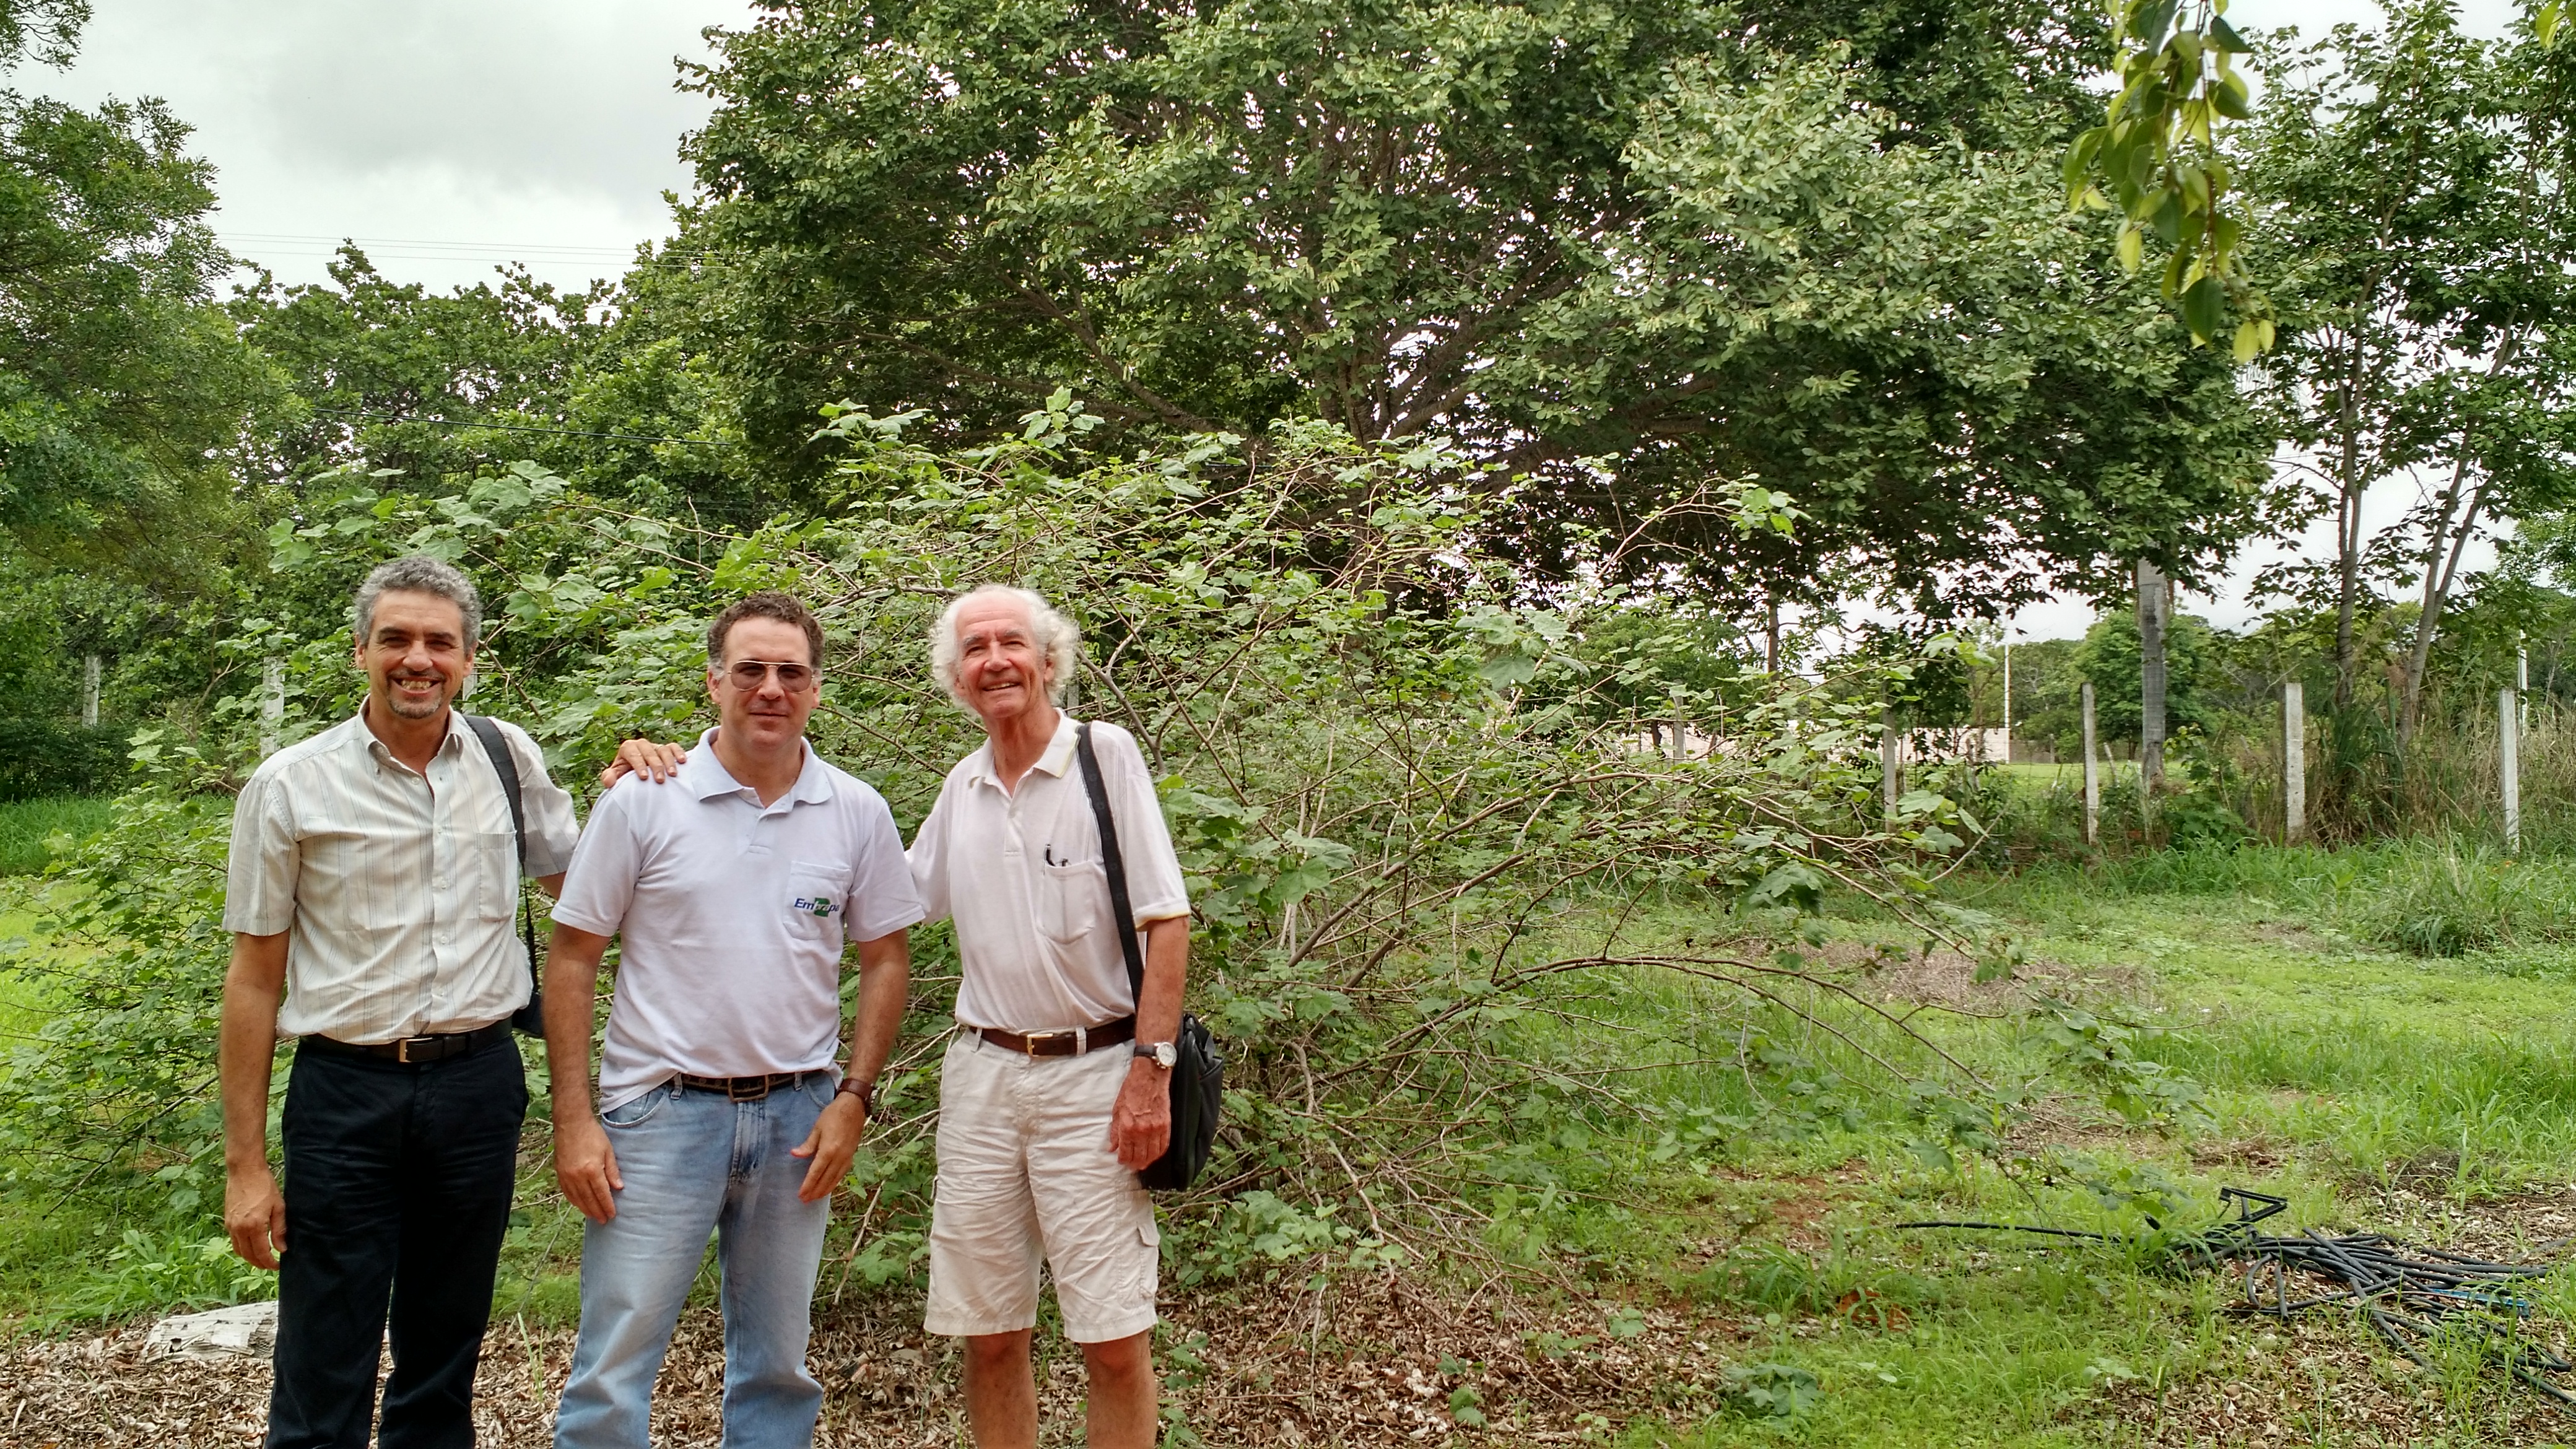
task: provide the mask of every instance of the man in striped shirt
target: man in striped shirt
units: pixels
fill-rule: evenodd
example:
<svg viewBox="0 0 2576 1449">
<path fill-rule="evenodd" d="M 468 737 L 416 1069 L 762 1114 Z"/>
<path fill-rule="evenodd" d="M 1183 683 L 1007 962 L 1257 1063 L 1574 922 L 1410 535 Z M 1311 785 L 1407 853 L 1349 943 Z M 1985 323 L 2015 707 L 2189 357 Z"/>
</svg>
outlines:
<svg viewBox="0 0 2576 1449">
<path fill-rule="evenodd" d="M 389 1446 L 471 1445 L 470 1393 L 513 1190 L 516 1152 L 527 1096 L 509 1017 L 531 999 L 530 965 L 513 926 L 522 871 L 554 890 L 576 844 L 574 807 L 523 730 L 499 726 L 520 783 L 527 825 L 524 863 L 498 766 L 452 705 L 472 668 L 481 610 L 473 584 L 445 562 L 413 555 L 375 569 L 354 599 L 355 663 L 367 676 L 367 698 L 357 715 L 269 757 L 237 798 L 224 916 L 235 943 L 224 989 L 220 1049 L 229 1236 L 245 1261 L 279 1271 L 280 1318 L 267 1445 L 365 1447 L 376 1418 L 376 1367 L 389 1316 L 394 1365 L 382 1399 L 382 1442 Z M 297 1040 L 283 1112 L 284 1193 L 270 1170 L 266 1126 L 274 1049 Z"/>
</svg>

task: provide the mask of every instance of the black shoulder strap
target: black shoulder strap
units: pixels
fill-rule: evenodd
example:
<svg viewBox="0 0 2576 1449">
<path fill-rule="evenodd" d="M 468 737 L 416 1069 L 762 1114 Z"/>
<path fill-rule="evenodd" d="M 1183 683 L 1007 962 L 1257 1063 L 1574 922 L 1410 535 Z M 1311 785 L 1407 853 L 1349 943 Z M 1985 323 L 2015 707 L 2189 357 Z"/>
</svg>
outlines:
<svg viewBox="0 0 2576 1449">
<path fill-rule="evenodd" d="M 1077 727 L 1077 755 L 1085 789 L 1098 825 L 1113 916 L 1134 995 L 1141 1005 L 1144 969 L 1119 842 L 1100 767 L 1091 742 L 1089 722 L 1084 722 Z"/>
<path fill-rule="evenodd" d="M 492 718 L 460 713 L 464 721 L 480 741 L 507 798 L 514 831 L 520 874 L 525 875 L 527 861 L 525 809 L 522 782 L 513 752 L 498 724 Z M 534 1012 L 538 986 L 536 979 L 537 945 L 532 915 L 524 887 L 520 886 L 522 930 L 531 977 L 531 1004 L 522 1014 Z M 524 1021 L 519 1024 L 532 1034 L 538 1034 L 538 1026 Z"/>
<path fill-rule="evenodd" d="M 461 714 L 462 718 L 479 740 L 498 777 L 510 809 L 520 866 L 524 873 L 526 863 L 526 833 L 524 801 L 521 780 L 513 752 L 497 723 L 489 717 Z"/>
</svg>

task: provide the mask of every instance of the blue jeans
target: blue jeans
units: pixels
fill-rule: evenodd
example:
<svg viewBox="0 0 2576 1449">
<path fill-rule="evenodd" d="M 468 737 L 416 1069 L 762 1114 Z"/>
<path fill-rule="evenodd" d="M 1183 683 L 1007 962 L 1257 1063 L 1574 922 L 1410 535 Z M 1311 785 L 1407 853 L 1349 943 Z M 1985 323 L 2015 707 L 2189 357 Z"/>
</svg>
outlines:
<svg viewBox="0 0 2576 1449">
<path fill-rule="evenodd" d="M 556 1449 L 647 1449 L 652 1389 L 711 1232 L 718 1235 L 726 1366 L 722 1440 L 727 1449 L 809 1449 L 824 1395 L 805 1365 L 812 1299 L 828 1218 L 829 1198 L 806 1204 L 796 1197 L 810 1160 L 789 1155 L 808 1136 L 834 1088 L 830 1075 L 816 1072 L 802 1084 L 747 1103 L 667 1084 L 601 1114 L 623 1183 L 609 1223 L 586 1223 L 581 1274 L 581 1321 L 574 1358 L 556 1420 Z"/>
</svg>

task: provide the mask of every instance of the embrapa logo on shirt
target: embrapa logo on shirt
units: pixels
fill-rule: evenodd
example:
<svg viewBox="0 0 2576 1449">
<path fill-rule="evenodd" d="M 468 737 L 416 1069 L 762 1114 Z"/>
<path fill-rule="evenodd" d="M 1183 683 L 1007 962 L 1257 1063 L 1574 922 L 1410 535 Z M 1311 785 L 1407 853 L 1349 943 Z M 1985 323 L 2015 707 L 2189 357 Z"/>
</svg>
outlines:
<svg viewBox="0 0 2576 1449">
<path fill-rule="evenodd" d="M 828 919 L 836 910 L 843 909 L 828 896 L 797 897 L 792 904 L 796 912 Z"/>
</svg>

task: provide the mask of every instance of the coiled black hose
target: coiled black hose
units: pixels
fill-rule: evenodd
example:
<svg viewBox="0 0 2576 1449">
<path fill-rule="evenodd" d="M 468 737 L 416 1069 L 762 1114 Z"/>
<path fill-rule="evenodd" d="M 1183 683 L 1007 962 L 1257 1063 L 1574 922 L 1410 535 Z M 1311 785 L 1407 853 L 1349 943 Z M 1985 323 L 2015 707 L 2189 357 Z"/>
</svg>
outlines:
<svg viewBox="0 0 2576 1449">
<path fill-rule="evenodd" d="M 2352 1304 L 2383 1338 L 2417 1365 L 2431 1366 L 2421 1347 L 2451 1320 L 2478 1333 L 2483 1351 L 2525 1385 L 2567 1408 L 2576 1409 L 2576 1395 L 2549 1377 L 2576 1370 L 2575 1364 L 2515 1329 L 2533 1312 L 2531 1302 L 2506 1290 L 2508 1285 L 2547 1274 L 2545 1264 L 2488 1262 L 2431 1249 L 2409 1249 L 2380 1233 L 2331 1236 L 2312 1229 L 2294 1237 L 2257 1232 L 2255 1225 L 2288 1209 L 2287 1198 L 2231 1187 L 2221 1188 L 2221 1204 L 2234 1207 L 2234 1216 L 2203 1232 L 2165 1242 L 2172 1256 L 2203 1268 L 2241 1267 L 2246 1312 L 2286 1319 L 2296 1313 L 2335 1304 Z M 2009 1232 L 2100 1242 L 2136 1242 L 2124 1235 L 2017 1224 L 1965 1221 L 1920 1221 L 1896 1224 L 1899 1229 L 1954 1229 Z M 2329 1291 L 2292 1293 L 2302 1275 L 2340 1286 Z"/>
</svg>

